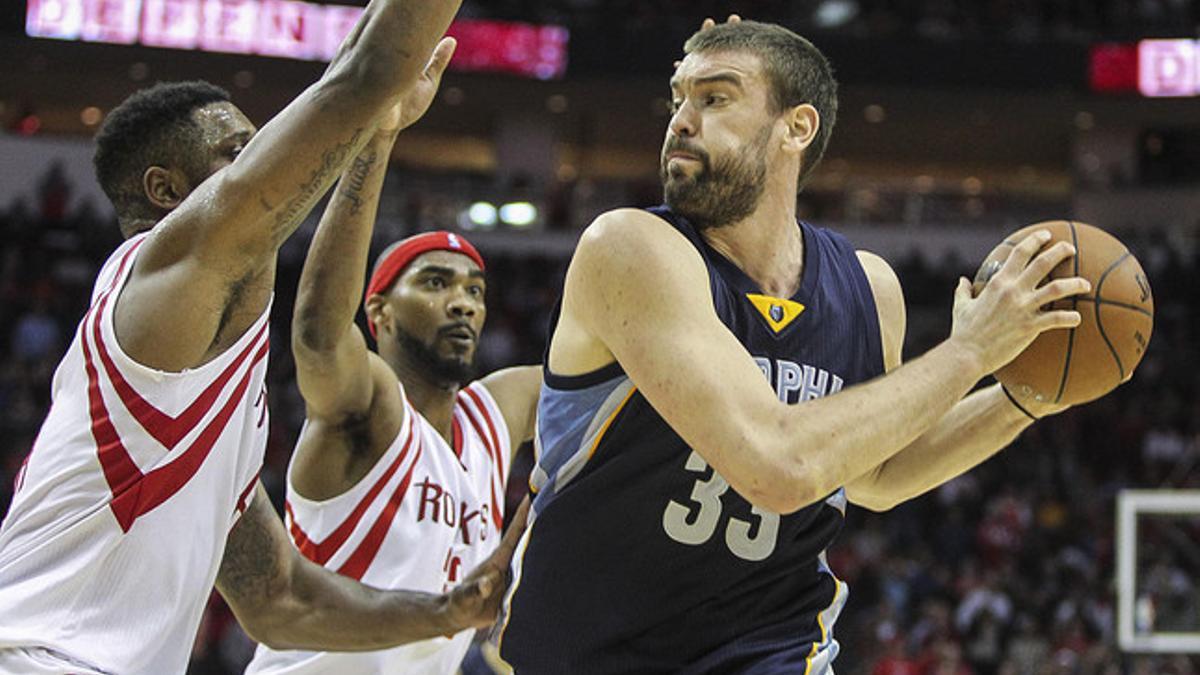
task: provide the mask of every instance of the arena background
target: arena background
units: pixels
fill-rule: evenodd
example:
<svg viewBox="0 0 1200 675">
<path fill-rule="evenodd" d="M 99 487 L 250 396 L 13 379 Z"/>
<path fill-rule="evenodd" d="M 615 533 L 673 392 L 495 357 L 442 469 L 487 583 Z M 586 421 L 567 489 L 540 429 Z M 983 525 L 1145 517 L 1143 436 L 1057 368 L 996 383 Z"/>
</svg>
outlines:
<svg viewBox="0 0 1200 675">
<path fill-rule="evenodd" d="M 1189 60 L 1190 41 L 1139 83 L 1139 39 L 1197 37 L 1200 7 L 1188 0 L 839 0 L 714 2 L 669 0 L 466 0 L 461 17 L 472 21 L 473 61 L 456 63 L 429 115 L 398 142 L 377 225 L 376 249 L 406 234 L 440 227 L 466 231 L 489 259 L 489 318 L 478 359 L 481 370 L 540 360 L 548 316 L 577 235 L 593 216 L 610 207 L 658 202 L 657 153 L 668 117 L 666 80 L 683 41 L 705 16 L 741 15 L 782 23 L 811 38 L 832 59 L 842 85 L 841 116 L 825 161 L 799 202 L 803 218 L 846 232 L 857 245 L 886 255 L 902 279 L 911 313 L 906 356 L 919 354 L 946 335 L 954 278 L 968 274 L 1005 232 L 1038 220 L 1071 217 L 1099 225 L 1120 236 L 1141 259 L 1156 293 L 1157 317 L 1151 348 L 1133 381 L 1103 400 L 1033 426 L 1013 446 L 975 471 L 883 516 L 853 508 L 829 561 L 853 592 L 836 632 L 843 644 L 839 674 L 1196 674 L 1195 656 L 1122 654 L 1115 635 L 1115 503 L 1122 488 L 1200 488 L 1200 318 L 1200 108 L 1194 96 L 1200 60 Z M 95 271 L 120 238 L 109 208 L 90 174 L 90 138 L 105 113 L 134 89 L 161 80 L 204 78 L 230 89 L 239 105 L 260 125 L 321 73 L 320 61 L 27 37 L 26 3 L 9 0 L 0 12 L 0 507 L 6 513 L 12 484 L 48 405 L 50 378 L 86 305 Z M 1146 522 L 1136 558 L 1141 627 L 1200 633 L 1200 517 Z M 290 317 L 300 265 L 313 227 L 312 219 L 282 250 L 272 327 L 270 380 L 271 436 L 264 479 L 275 500 L 303 414 L 288 349 Z M 253 648 L 215 595 L 195 646 L 192 673 L 239 673 Z M 75 0 L 85 11 L 112 11 L 118 0 Z M 488 672 L 473 655 L 468 671 Z M 42 0 L 39 12 L 61 11 Z"/>
</svg>

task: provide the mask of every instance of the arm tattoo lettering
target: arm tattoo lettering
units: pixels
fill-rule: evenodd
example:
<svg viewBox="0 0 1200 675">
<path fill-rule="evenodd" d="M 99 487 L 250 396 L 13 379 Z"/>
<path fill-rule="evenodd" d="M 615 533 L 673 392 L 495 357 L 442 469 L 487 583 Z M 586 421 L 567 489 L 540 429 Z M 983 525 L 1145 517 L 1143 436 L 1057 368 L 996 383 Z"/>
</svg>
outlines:
<svg viewBox="0 0 1200 675">
<path fill-rule="evenodd" d="M 364 130 L 359 128 L 347 142 L 337 144 L 323 153 L 320 164 L 313 170 L 308 180 L 299 186 L 299 190 L 275 218 L 274 239 L 278 245 L 291 234 L 327 188 L 333 177 L 340 172 L 351 152 L 358 148 Z"/>
<path fill-rule="evenodd" d="M 349 203 L 349 215 L 356 215 L 361 211 L 363 204 L 363 192 L 366 179 L 376 165 L 378 158 L 377 152 L 372 151 L 365 156 L 356 157 L 345 178 L 341 183 L 339 192 Z"/>
</svg>

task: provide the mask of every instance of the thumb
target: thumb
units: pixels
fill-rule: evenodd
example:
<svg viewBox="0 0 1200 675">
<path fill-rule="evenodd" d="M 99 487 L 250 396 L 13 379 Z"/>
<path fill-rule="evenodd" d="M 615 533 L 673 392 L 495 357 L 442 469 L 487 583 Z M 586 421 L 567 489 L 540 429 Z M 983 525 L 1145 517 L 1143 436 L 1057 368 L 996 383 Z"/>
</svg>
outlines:
<svg viewBox="0 0 1200 675">
<path fill-rule="evenodd" d="M 955 307 L 972 299 L 973 295 L 971 282 L 965 277 L 960 277 L 955 290 L 954 299 Z"/>
<path fill-rule="evenodd" d="M 451 37 L 445 37 L 437 44 L 426 68 L 426 75 L 435 81 L 440 80 L 441 76 L 449 64 L 457 47 L 457 42 L 455 38 Z"/>
</svg>

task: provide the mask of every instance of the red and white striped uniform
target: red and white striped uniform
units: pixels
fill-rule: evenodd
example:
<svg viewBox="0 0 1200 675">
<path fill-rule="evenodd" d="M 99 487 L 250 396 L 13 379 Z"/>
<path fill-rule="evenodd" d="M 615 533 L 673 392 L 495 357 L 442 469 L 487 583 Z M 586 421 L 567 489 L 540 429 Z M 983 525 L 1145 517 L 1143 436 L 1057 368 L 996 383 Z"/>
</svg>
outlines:
<svg viewBox="0 0 1200 675">
<path fill-rule="evenodd" d="M 406 417 L 397 437 L 366 475 L 346 493 L 318 503 L 304 498 L 293 490 L 289 475 L 287 523 L 295 544 L 306 557 L 334 571 L 375 587 L 441 593 L 456 585 L 494 550 L 500 541 L 510 446 L 508 428 L 491 394 L 477 381 L 459 392 L 453 416 L 454 442 L 451 446 L 405 398 Z M 474 633 L 468 630 L 449 638 L 439 638 L 374 652 L 352 653 L 277 651 L 260 646 L 246 673 L 253 674 L 447 674 L 456 672 Z"/>
<path fill-rule="evenodd" d="M 101 269 L 88 310 L 52 381 L 52 406 L 18 478 L 14 501 L 0 531 L 0 670 L 22 671 L 22 654 L 33 654 L 28 670 L 60 659 L 62 672 L 183 673 L 205 605 L 215 580 L 228 533 L 251 497 L 261 465 L 268 431 L 265 382 L 268 348 L 268 308 L 232 347 L 207 364 L 177 373 L 160 372 L 134 362 L 118 345 L 113 326 L 114 307 L 146 234 L 127 240 Z"/>
</svg>

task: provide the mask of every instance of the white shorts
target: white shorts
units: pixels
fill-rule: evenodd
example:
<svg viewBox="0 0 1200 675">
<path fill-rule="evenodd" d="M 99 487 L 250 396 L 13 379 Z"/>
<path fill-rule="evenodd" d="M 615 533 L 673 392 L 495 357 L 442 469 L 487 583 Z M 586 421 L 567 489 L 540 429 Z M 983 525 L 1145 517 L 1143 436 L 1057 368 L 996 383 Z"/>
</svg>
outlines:
<svg viewBox="0 0 1200 675">
<path fill-rule="evenodd" d="M 0 675 L 108 675 L 103 671 L 89 666 L 67 656 L 49 649 L 37 647 L 19 648 L 0 649 Z"/>
</svg>

